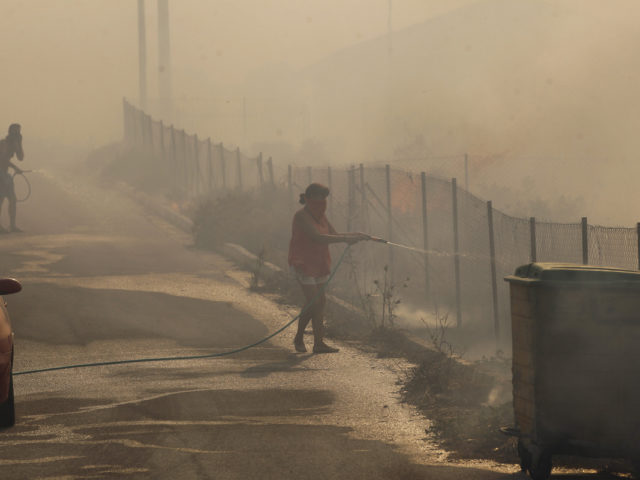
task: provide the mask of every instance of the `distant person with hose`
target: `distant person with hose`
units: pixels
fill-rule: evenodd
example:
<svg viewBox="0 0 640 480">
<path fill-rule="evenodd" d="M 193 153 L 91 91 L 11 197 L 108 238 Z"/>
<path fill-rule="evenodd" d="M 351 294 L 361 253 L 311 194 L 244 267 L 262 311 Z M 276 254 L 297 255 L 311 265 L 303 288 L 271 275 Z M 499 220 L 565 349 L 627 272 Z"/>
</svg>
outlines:
<svg viewBox="0 0 640 480">
<path fill-rule="evenodd" d="M 20 162 L 24 159 L 24 154 L 22 144 L 21 125 L 13 123 L 9 127 L 7 138 L 0 140 L 0 211 L 5 198 L 7 198 L 9 203 L 9 210 L 10 226 L 9 231 L 14 232 L 22 232 L 16 225 L 16 210 L 17 200 L 14 187 L 13 175 L 9 174 L 9 167 L 13 168 L 14 174 L 21 174 L 24 172 L 10 161 L 14 154 Z M 7 231 L 0 225 L 0 233 L 7 233 Z"/>
<path fill-rule="evenodd" d="M 312 183 L 306 189 L 305 193 L 300 195 L 300 203 L 305 206 L 295 213 L 292 224 L 292 235 L 289 248 L 288 261 L 292 273 L 302 288 L 307 304 L 298 321 L 298 330 L 294 340 L 294 346 L 297 352 L 303 353 L 307 351 L 303 338 L 306 327 L 311 320 L 314 336 L 313 353 L 333 353 L 339 350 L 324 343 L 324 309 L 326 300 L 324 286 L 331 272 L 331 259 L 329 249 L 329 243 L 342 243 L 353 244 L 362 240 L 367 240 L 372 237 L 362 233 L 338 233 L 328 220 L 325 214 L 329 192 L 329 188 L 318 183 Z"/>
</svg>

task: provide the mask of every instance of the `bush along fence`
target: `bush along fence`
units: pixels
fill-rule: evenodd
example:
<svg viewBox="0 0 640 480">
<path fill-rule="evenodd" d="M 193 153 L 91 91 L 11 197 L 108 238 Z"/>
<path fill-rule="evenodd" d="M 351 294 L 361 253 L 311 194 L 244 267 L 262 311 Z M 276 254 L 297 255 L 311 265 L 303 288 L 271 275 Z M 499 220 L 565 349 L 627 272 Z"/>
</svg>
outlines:
<svg viewBox="0 0 640 480">
<path fill-rule="evenodd" d="M 282 204 L 268 206 L 271 211 L 279 212 L 285 234 L 270 245 L 281 254 L 273 254 L 281 263 L 285 261 L 291 214 L 298 206 L 298 196 L 312 180 L 330 187 L 328 216 L 338 231 L 363 231 L 405 247 L 366 242 L 353 249 L 349 265 L 336 277 L 337 291 L 368 309 L 380 302 L 380 287 L 383 275 L 403 305 L 397 309 L 404 315 L 426 318 L 437 309 L 439 313 L 448 312 L 451 325 L 468 327 L 506 341 L 510 336 L 508 288 L 502 277 L 512 274 L 517 266 L 530 262 L 565 262 L 634 269 L 639 269 L 640 223 L 635 228 L 617 228 L 589 225 L 586 217 L 575 223 L 538 222 L 535 218 L 512 217 L 493 208 L 491 201 L 482 200 L 458 185 L 456 178 L 445 179 L 419 172 L 396 169 L 390 165 L 373 167 L 362 164 L 348 167 L 280 165 L 261 154 L 251 157 L 213 142 L 163 124 L 124 100 L 124 143 L 167 173 L 167 191 L 177 192 L 184 200 L 248 191 L 277 191 Z"/>
</svg>

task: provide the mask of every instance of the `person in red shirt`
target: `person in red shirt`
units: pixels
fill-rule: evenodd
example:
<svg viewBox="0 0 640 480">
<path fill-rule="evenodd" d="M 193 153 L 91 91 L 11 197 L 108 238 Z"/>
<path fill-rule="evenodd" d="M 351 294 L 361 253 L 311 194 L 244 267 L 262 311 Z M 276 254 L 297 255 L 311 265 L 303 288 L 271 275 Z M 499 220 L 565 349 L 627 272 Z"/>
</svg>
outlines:
<svg viewBox="0 0 640 480">
<path fill-rule="evenodd" d="M 325 302 L 324 286 L 331 272 L 331 259 L 329 249 L 329 243 L 341 243 L 353 244 L 359 241 L 370 239 L 370 236 L 362 233 L 338 233 L 329 222 L 325 214 L 329 192 L 329 188 L 319 183 L 311 183 L 300 197 L 300 203 L 305 206 L 295 213 L 292 224 L 292 235 L 289 247 L 288 261 L 291 271 L 302 288 L 307 304 L 314 303 L 301 313 L 298 323 L 298 330 L 294 340 L 295 350 L 302 353 L 307 351 L 303 338 L 304 330 L 311 320 L 314 337 L 313 353 L 335 353 L 338 349 L 327 345 L 323 340 L 324 334 L 323 318 Z"/>
</svg>

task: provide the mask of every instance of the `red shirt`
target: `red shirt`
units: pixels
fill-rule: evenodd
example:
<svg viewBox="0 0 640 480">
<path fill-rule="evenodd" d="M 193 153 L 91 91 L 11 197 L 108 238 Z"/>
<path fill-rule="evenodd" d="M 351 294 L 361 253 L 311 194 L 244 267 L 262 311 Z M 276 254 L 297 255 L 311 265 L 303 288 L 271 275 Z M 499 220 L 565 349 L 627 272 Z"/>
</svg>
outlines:
<svg viewBox="0 0 640 480">
<path fill-rule="evenodd" d="M 331 259 L 328 244 L 315 241 L 303 230 L 298 217 L 301 215 L 309 215 L 319 234 L 330 234 L 329 223 L 325 215 L 316 220 L 309 212 L 303 208 L 297 212 L 294 216 L 292 224 L 292 235 L 289 246 L 288 263 L 305 276 L 317 278 L 329 275 L 331 270 Z"/>
</svg>

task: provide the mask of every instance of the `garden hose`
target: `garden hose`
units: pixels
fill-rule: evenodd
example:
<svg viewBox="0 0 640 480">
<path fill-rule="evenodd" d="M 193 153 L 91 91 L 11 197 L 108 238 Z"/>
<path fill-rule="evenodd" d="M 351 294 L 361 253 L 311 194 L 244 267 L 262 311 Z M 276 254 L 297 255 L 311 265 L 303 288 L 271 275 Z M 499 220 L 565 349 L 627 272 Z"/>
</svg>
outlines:
<svg viewBox="0 0 640 480">
<path fill-rule="evenodd" d="M 29 199 L 31 195 L 31 185 L 27 178 L 24 174 L 25 173 L 31 172 L 31 170 L 25 170 L 20 172 L 16 171 L 15 171 L 12 176 L 12 180 L 14 180 L 16 176 L 18 176 L 22 177 L 23 182 L 25 183 L 27 188 L 27 192 L 24 196 L 20 198 L 16 198 L 17 203 L 18 202 L 23 202 Z"/>
<path fill-rule="evenodd" d="M 299 314 L 283 326 L 271 334 L 251 344 L 240 347 L 229 351 L 200 355 L 165 357 L 142 358 L 78 364 L 66 365 L 22 371 L 13 373 L 13 376 L 26 375 L 47 372 L 63 370 L 125 364 L 156 362 L 167 361 L 192 360 L 196 359 L 217 358 L 231 355 L 242 352 L 257 346 L 269 340 L 285 330 L 297 320 L 301 315 L 307 311 L 324 291 L 335 275 L 351 245 L 347 245 L 334 268 L 329 277 L 320 290 L 312 300 L 306 304 Z"/>
</svg>

